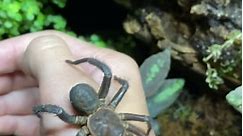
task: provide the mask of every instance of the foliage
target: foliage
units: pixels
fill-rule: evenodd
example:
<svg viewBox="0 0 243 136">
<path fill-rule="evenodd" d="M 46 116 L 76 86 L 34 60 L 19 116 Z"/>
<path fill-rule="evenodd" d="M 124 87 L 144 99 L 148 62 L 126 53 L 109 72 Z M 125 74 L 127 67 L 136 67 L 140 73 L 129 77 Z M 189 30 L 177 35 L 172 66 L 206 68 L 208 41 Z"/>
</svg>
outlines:
<svg viewBox="0 0 243 136">
<path fill-rule="evenodd" d="M 230 54 L 230 48 L 235 48 L 232 46 L 237 46 L 241 44 L 241 38 L 242 34 L 241 31 L 236 30 L 234 31 L 233 31 L 226 36 L 226 40 L 222 45 L 218 44 L 214 44 L 209 47 L 208 47 L 207 51 L 208 55 L 207 56 L 203 58 L 203 60 L 207 65 L 207 69 L 206 74 L 207 76 L 206 81 L 209 85 L 210 88 L 217 89 L 219 85 L 224 83 L 223 76 L 229 73 L 232 73 L 238 64 L 241 60 L 241 57 L 239 56 L 234 58 L 224 59 L 223 56 L 225 54 Z M 238 53 L 236 51 L 237 55 L 241 55 L 241 47 Z M 218 65 L 220 66 L 213 67 L 212 64 L 215 65 L 219 64 Z M 237 59 L 239 60 L 234 60 Z"/>
<path fill-rule="evenodd" d="M 27 0 L 21 1 L 23 0 L 2 0 L 0 3 L 0 39 L 6 38 L 18 35 L 24 33 L 29 32 L 33 32 L 41 30 L 48 27 L 48 28 L 52 28 L 53 27 L 54 29 L 64 31 L 66 26 L 66 22 L 65 20 L 62 16 L 58 15 L 54 15 L 52 9 L 47 5 L 51 5 L 49 1 Z M 66 0 L 52 0 L 53 3 L 60 7 L 64 7 L 65 5 Z"/>
<path fill-rule="evenodd" d="M 174 104 L 163 113 L 158 116 L 158 120 L 161 125 L 161 129 L 162 136 L 221 136 L 241 136 L 241 122 L 242 118 L 241 115 L 236 113 L 232 109 L 225 101 L 225 99 L 220 96 L 209 94 L 200 94 L 200 96 L 190 93 L 189 90 L 183 90 L 183 93 Z"/>
<path fill-rule="evenodd" d="M 52 0 L 52 2 L 61 8 L 64 8 L 67 0 Z"/>
<path fill-rule="evenodd" d="M 235 90 L 233 90 L 229 93 L 226 95 L 226 99 L 230 105 L 231 105 L 238 111 L 242 113 L 242 86 L 237 87 Z"/>
<path fill-rule="evenodd" d="M 88 36 L 78 36 L 79 39 L 85 41 L 89 42 L 93 44 L 98 47 L 103 48 L 109 48 L 114 49 L 121 52 L 125 53 L 131 56 L 134 54 L 132 52 L 136 44 L 134 40 L 131 36 L 127 35 L 122 35 L 122 34 L 116 37 L 112 36 L 114 37 L 108 38 L 103 38 L 105 37 L 99 34 L 92 34 Z"/>
<path fill-rule="evenodd" d="M 95 45 L 102 48 L 108 47 L 108 44 L 103 38 L 96 34 L 93 34 L 89 36 L 88 41 L 89 41 Z"/>
<path fill-rule="evenodd" d="M 67 30 L 66 24 L 66 20 L 60 15 L 56 15 L 52 9 L 55 5 L 60 8 L 64 8 L 67 0 L 44 0 L 40 1 L 36 0 L 2 0 L 0 3 L 0 39 L 8 38 L 14 36 L 29 32 L 34 32 L 39 31 L 45 29 L 53 29 L 57 30 L 62 31 L 72 36 L 77 37 L 82 40 L 84 40 L 92 43 L 98 47 L 107 48 L 116 48 L 116 50 L 121 51 L 128 54 L 132 54 L 131 52 L 133 47 L 135 46 L 135 42 L 132 40 L 131 36 L 121 36 L 117 38 L 109 39 L 108 40 L 97 34 L 93 34 L 89 36 L 79 36 L 71 31 Z"/>
<path fill-rule="evenodd" d="M 109 46 L 108 42 L 101 37 L 100 35 L 96 34 L 92 34 L 88 36 L 78 36 L 78 40 L 79 39 L 83 41 L 89 42 L 93 44 L 98 47 L 103 48 L 108 48 Z M 76 34 L 72 34 L 70 35 L 76 36 Z"/>
<path fill-rule="evenodd" d="M 146 59 L 142 65 L 141 64 L 140 70 L 142 78 L 143 85 L 145 93 L 149 111 L 152 118 L 156 118 L 157 115 L 162 112 L 172 104 L 176 100 L 180 93 L 184 85 L 184 80 L 182 79 L 165 79 L 167 76 L 170 69 L 170 64 L 171 58 L 170 49 L 166 49 L 165 51 L 157 53 L 158 54 L 153 55 Z M 158 129 L 156 130 L 158 124 L 154 121 L 152 125 L 155 132 L 159 133 Z"/>
</svg>

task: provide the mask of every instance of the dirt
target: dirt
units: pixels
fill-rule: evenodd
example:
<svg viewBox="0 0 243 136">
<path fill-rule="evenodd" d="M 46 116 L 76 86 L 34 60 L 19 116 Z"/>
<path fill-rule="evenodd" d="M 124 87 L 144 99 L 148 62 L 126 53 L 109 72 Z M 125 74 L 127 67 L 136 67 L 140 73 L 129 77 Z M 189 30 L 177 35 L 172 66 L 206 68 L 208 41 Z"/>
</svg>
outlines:
<svg viewBox="0 0 243 136">
<path fill-rule="evenodd" d="M 241 114 L 236 111 L 230 106 L 227 103 L 224 98 L 225 97 L 215 95 L 205 94 L 196 98 L 187 94 L 182 94 L 177 102 L 170 108 L 166 112 L 161 114 L 158 119 L 161 124 L 161 132 L 162 136 L 242 136 L 241 130 L 242 126 L 241 121 L 242 119 Z"/>
</svg>

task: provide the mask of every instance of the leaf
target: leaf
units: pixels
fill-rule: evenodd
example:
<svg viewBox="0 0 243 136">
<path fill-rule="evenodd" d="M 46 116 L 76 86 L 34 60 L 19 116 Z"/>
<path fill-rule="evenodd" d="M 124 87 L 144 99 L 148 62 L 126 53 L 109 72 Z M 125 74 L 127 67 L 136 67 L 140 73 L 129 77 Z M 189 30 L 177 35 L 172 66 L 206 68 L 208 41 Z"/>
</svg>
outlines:
<svg viewBox="0 0 243 136">
<path fill-rule="evenodd" d="M 145 92 L 146 97 L 148 97 L 154 94 L 155 94 L 158 89 L 163 83 L 168 74 L 170 67 L 171 60 L 170 55 L 170 49 L 165 49 L 164 51 L 153 55 L 146 59 L 140 68 L 140 71 L 142 78 L 143 85 Z"/>
<path fill-rule="evenodd" d="M 107 47 L 107 43 L 98 35 L 96 34 L 92 34 L 89 39 L 91 43 L 95 44 L 98 48 L 99 47 L 103 48 Z"/>
<path fill-rule="evenodd" d="M 7 10 L 11 12 L 7 12 L 7 14 L 10 18 L 14 18 L 16 13 L 18 13 L 21 8 L 21 6 L 20 2 L 15 1 L 13 2 L 12 3 L 7 5 Z"/>
<path fill-rule="evenodd" d="M 154 118 L 155 117 L 160 113 L 167 108 L 172 104 L 173 104 L 175 100 L 176 100 L 180 93 L 184 85 L 185 81 L 182 79 L 167 79 L 169 80 L 165 80 L 163 85 L 157 90 L 156 89 L 156 94 L 152 95 L 154 96 L 147 97 L 148 108 L 151 116 L 152 117 Z"/>
<path fill-rule="evenodd" d="M 160 125 L 158 121 L 154 119 L 151 119 L 150 124 L 151 122 L 151 126 L 156 135 L 156 136 L 160 135 Z"/>
<path fill-rule="evenodd" d="M 42 30 L 44 25 L 45 17 L 44 15 L 40 13 L 40 14 L 37 15 L 37 17 L 33 23 L 33 26 L 30 28 L 31 32 Z"/>
<path fill-rule="evenodd" d="M 242 113 L 242 86 L 237 87 L 235 90 L 233 90 L 226 95 L 226 99 L 230 105 L 231 105 L 238 111 Z"/>
<path fill-rule="evenodd" d="M 10 28 L 14 25 L 9 21 L 5 21 L 7 22 L 4 22 L 4 27 L 9 28 Z"/>
<path fill-rule="evenodd" d="M 58 7 L 63 8 L 65 7 L 66 3 L 67 0 L 52 0 L 52 2 L 58 6 Z"/>
<path fill-rule="evenodd" d="M 24 13 L 25 11 L 25 16 L 28 21 L 30 21 L 34 20 L 35 16 L 40 12 L 41 5 L 42 4 L 37 1 L 29 0 L 27 0 L 22 3 L 22 7 L 21 9 Z"/>
<path fill-rule="evenodd" d="M 53 24 L 54 28 L 57 30 L 64 30 L 66 26 L 66 21 L 62 16 L 58 15 L 49 15 L 48 14 L 47 19 L 45 23 L 46 26 L 48 26 L 52 24 Z"/>
</svg>

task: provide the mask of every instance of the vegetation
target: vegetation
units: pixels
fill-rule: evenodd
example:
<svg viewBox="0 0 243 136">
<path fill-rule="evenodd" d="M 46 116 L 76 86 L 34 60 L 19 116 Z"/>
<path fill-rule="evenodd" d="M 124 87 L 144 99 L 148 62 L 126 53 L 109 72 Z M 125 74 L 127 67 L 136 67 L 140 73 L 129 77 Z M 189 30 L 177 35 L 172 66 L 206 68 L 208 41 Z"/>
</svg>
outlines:
<svg viewBox="0 0 243 136">
<path fill-rule="evenodd" d="M 46 0 L 41 1 L 35 0 L 2 0 L 0 3 L 0 39 L 6 38 L 19 35 L 28 32 L 33 32 L 42 30 L 45 28 L 53 28 L 57 30 L 64 31 L 66 30 L 66 22 L 64 18 L 60 15 L 56 15 L 52 9 L 49 5 L 52 3 L 57 4 L 55 5 L 61 8 L 65 7 L 65 1 L 67 0 L 54 0 L 50 1 Z"/>
<path fill-rule="evenodd" d="M 142 65 L 141 64 L 140 70 L 142 78 L 143 86 L 145 93 L 149 111 L 151 116 L 154 120 L 152 122 L 152 127 L 155 131 L 157 135 L 161 135 L 160 134 L 159 126 L 155 119 L 159 114 L 163 112 L 170 106 L 174 103 L 181 92 L 183 87 L 184 87 L 184 80 L 182 79 L 166 79 L 170 69 L 171 58 L 170 49 L 166 49 L 166 50 L 153 55 L 146 59 Z"/>
<path fill-rule="evenodd" d="M 24 33 L 40 31 L 46 29 L 53 29 L 57 30 L 62 31 L 68 34 L 79 38 L 79 39 L 87 41 L 92 43 L 98 47 L 109 48 L 115 48 L 128 54 L 132 54 L 131 50 L 135 45 L 131 37 L 126 35 L 125 36 L 121 36 L 115 39 L 106 39 L 101 36 L 97 34 L 92 34 L 88 36 L 77 36 L 77 34 L 72 31 L 68 29 L 66 20 L 60 15 L 55 13 L 52 7 L 64 8 L 67 0 L 50 0 L 52 1 L 44 0 L 40 1 L 36 0 L 2 0 L 0 3 L 0 39 L 3 39 L 19 35 Z M 125 47 L 122 45 L 128 45 Z"/>
<path fill-rule="evenodd" d="M 218 44 L 214 44 L 209 47 L 208 46 L 207 53 L 208 55 L 203 58 L 203 60 L 207 65 L 207 69 L 206 74 L 207 76 L 206 81 L 209 85 L 209 87 L 214 89 L 218 89 L 218 86 L 224 83 L 223 77 L 227 74 L 231 74 L 237 78 L 239 78 L 236 73 L 231 73 L 237 70 L 234 69 L 239 68 L 236 66 L 239 66 L 241 61 L 241 46 L 241 39 L 242 35 L 241 31 L 236 30 L 234 31 L 233 31 L 226 36 L 226 40 L 222 45 Z M 229 49 L 232 48 L 236 48 L 234 47 L 235 45 L 237 49 L 239 46 L 238 52 L 236 52 L 237 57 L 235 57 L 236 59 L 229 58 L 227 59 L 223 58 L 223 54 L 225 54 L 225 53 L 230 55 Z M 215 68 L 211 66 L 215 64 Z"/>
<path fill-rule="evenodd" d="M 226 96 L 226 98 L 229 104 L 233 106 L 235 109 L 241 113 L 242 113 L 242 86 L 240 86 L 235 89 L 231 91 Z"/>
</svg>

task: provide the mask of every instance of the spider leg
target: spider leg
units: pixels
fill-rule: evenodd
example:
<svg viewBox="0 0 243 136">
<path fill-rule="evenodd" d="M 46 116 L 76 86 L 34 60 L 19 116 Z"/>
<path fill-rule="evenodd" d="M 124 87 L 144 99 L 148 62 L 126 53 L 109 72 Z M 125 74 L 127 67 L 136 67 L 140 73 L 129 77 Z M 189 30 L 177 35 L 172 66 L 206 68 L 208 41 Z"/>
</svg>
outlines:
<svg viewBox="0 0 243 136">
<path fill-rule="evenodd" d="M 98 92 L 98 95 L 100 99 L 104 99 L 107 96 L 109 89 L 111 81 L 112 75 L 110 68 L 104 63 L 96 59 L 92 58 L 82 58 L 84 59 L 74 60 L 76 61 L 66 60 L 67 63 L 76 65 L 82 63 L 87 62 L 99 68 L 104 74 L 103 80 L 102 81 L 101 86 Z"/>
<path fill-rule="evenodd" d="M 76 135 L 77 136 L 89 136 L 89 131 L 87 127 L 85 126 L 83 126 Z"/>
<path fill-rule="evenodd" d="M 125 124 L 123 124 L 127 131 L 132 133 L 138 136 L 149 136 L 146 134 L 137 127 L 129 123 L 125 122 L 123 123 Z"/>
<path fill-rule="evenodd" d="M 128 121 L 128 120 L 135 121 L 146 122 L 148 126 L 148 129 L 146 133 L 148 135 L 151 130 L 151 126 L 150 117 L 145 115 L 141 115 L 129 113 L 119 113 L 120 118 L 123 120 Z"/>
<path fill-rule="evenodd" d="M 114 79 L 115 80 L 117 80 L 122 86 L 119 90 L 115 95 L 109 104 L 109 106 L 110 106 L 115 109 L 124 96 L 128 89 L 129 85 L 127 81 L 123 79 L 119 78 L 115 76 Z"/>
<path fill-rule="evenodd" d="M 39 117 L 41 117 L 40 114 L 42 112 L 52 113 L 57 115 L 59 118 L 65 122 L 72 124 L 81 125 L 85 124 L 87 121 L 87 117 L 83 116 L 80 116 L 70 115 L 67 113 L 66 113 L 64 109 L 58 106 L 54 105 L 53 105 L 47 104 L 49 105 L 38 105 L 33 107 L 33 111 L 35 115 L 36 114 Z"/>
</svg>

